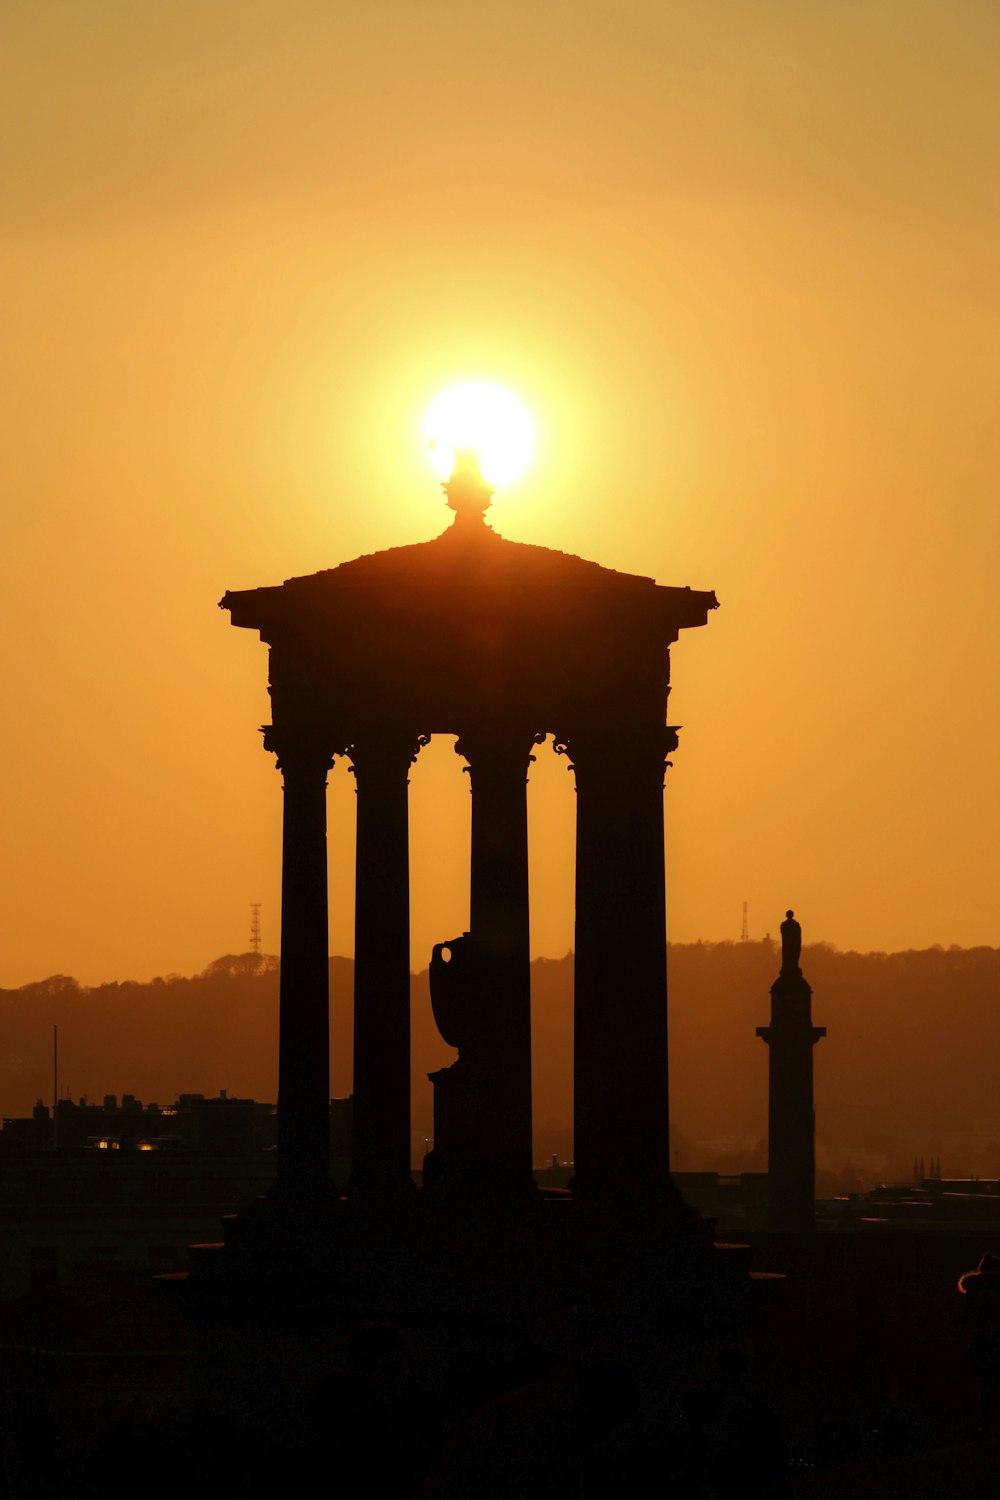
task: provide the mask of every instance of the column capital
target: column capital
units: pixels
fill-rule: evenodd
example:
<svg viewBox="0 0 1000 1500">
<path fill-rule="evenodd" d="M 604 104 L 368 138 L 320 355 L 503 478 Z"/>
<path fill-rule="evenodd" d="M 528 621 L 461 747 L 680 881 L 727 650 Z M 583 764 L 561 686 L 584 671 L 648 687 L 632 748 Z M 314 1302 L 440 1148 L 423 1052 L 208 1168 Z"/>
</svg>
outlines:
<svg viewBox="0 0 1000 1500">
<path fill-rule="evenodd" d="M 580 774 L 588 777 L 602 770 L 612 776 L 641 774 L 658 777 L 662 787 L 665 770 L 672 764 L 668 757 L 678 748 L 678 726 L 662 725 L 626 725 L 588 724 L 554 736 L 555 753 L 566 757 L 579 782 Z"/>
<path fill-rule="evenodd" d="M 341 736 L 317 729 L 268 725 L 262 727 L 264 749 L 276 755 L 277 768 L 285 774 L 293 768 L 297 771 L 326 776 L 336 755 L 344 753 L 345 747 Z"/>
<path fill-rule="evenodd" d="M 359 787 L 363 784 L 377 784 L 386 781 L 408 780 L 408 768 L 416 762 L 419 752 L 430 740 L 430 734 L 403 727 L 378 725 L 353 737 L 345 744 L 343 752 L 351 762 L 351 772 L 355 777 Z"/>
<path fill-rule="evenodd" d="M 468 770 L 474 777 L 477 770 L 490 766 L 522 767 L 526 780 L 529 765 L 535 758 L 531 752 L 533 746 L 544 742 L 545 734 L 518 726 L 491 722 L 484 722 L 463 729 L 455 743 L 455 752 L 468 762 Z"/>
</svg>

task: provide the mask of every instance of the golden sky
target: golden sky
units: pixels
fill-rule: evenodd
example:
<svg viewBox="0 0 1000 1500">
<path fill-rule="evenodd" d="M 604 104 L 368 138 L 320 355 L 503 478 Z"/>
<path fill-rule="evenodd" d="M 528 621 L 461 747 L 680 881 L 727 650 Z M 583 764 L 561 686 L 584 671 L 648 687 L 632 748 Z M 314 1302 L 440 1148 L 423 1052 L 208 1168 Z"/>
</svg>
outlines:
<svg viewBox="0 0 1000 1500">
<path fill-rule="evenodd" d="M 450 519 L 419 443 L 424 407 L 442 386 L 473 375 L 508 383 L 533 407 L 540 427 L 539 461 L 490 513 L 500 532 L 674 584 L 716 589 L 723 608 L 675 647 L 671 720 L 685 726 L 667 785 L 669 932 L 674 939 L 738 937 L 743 899 L 758 937 L 794 905 L 810 938 L 861 948 L 1000 943 L 997 423 L 1000 353 L 1000 10 L 993 0 L 633 0 L 622 3 L 271 0 L 11 0 L 0 10 L 3 318 L 2 807 L 0 985 L 66 972 L 86 981 L 191 971 L 247 944 L 250 901 L 261 901 L 264 948 L 278 947 L 280 782 L 256 730 L 267 717 L 265 648 L 215 607 L 224 590 L 254 587 L 437 533 Z M 415 963 L 465 925 L 468 781 L 446 743 L 424 751 L 412 781 Z M 546 750 L 531 780 L 534 951 L 560 955 L 572 944 L 572 779 Z M 341 766 L 331 778 L 331 948 L 350 953 L 352 784 Z"/>
</svg>

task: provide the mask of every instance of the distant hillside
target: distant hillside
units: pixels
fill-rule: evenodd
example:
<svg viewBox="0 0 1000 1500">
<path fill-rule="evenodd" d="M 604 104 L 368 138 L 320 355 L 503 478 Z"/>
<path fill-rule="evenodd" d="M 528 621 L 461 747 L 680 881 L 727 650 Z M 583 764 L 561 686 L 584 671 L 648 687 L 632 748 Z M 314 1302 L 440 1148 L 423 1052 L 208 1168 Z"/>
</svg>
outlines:
<svg viewBox="0 0 1000 1500">
<path fill-rule="evenodd" d="M 830 1032 L 815 1050 L 819 1164 L 839 1171 L 852 1160 L 865 1178 L 908 1170 L 915 1155 L 941 1156 L 945 1172 L 1000 1172 L 1000 1091 L 997 1086 L 996 1046 L 1000 1035 L 1000 949 L 928 950 L 895 954 L 846 954 L 821 945 L 806 948 L 802 965 L 814 991 L 814 1018 Z M 75 1098 L 127 1092 L 164 1104 L 181 1091 L 276 1097 L 277 960 L 238 955 L 220 958 L 199 975 L 85 988 L 63 975 L 0 993 L 0 1108 L 7 1116 L 27 1113 L 39 1096 L 50 1102 L 52 1023 L 60 1025 L 61 1093 Z M 777 955 L 768 942 L 672 945 L 670 952 L 671 1098 L 680 1168 L 718 1165 L 735 1170 L 762 1165 L 766 1120 L 767 1050 L 753 1032 L 768 1019 L 769 987 L 777 972 Z M 536 1158 L 571 1151 L 572 957 L 533 964 L 534 1071 Z M 438 1037 L 430 1012 L 427 971 L 413 977 L 414 1140 L 431 1134 L 431 1100 L 426 1075 L 455 1056 Z M 332 1093 L 344 1095 L 351 1089 L 352 961 L 334 957 L 331 961 Z"/>
</svg>

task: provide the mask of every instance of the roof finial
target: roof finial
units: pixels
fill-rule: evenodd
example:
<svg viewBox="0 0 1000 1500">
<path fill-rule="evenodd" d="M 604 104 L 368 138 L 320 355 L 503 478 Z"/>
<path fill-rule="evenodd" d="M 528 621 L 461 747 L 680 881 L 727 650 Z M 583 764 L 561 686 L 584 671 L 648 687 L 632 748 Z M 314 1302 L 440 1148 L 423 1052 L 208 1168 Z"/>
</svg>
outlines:
<svg viewBox="0 0 1000 1500">
<path fill-rule="evenodd" d="M 490 506 L 494 489 L 483 477 L 479 454 L 473 448 L 460 448 L 455 450 L 455 460 L 450 476 L 442 485 L 449 507 L 456 512 L 456 523 L 481 520 L 486 509 Z"/>
</svg>

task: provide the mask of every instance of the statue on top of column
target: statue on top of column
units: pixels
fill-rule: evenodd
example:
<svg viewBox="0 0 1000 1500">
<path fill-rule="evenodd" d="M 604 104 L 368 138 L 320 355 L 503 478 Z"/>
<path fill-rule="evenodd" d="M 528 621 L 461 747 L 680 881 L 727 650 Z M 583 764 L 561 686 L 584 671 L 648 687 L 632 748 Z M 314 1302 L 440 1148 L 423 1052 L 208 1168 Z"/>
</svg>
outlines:
<svg viewBox="0 0 1000 1500">
<path fill-rule="evenodd" d="M 789 909 L 786 913 L 786 917 L 780 926 L 782 945 L 782 973 L 798 973 L 801 953 L 801 926 L 794 916 L 793 910 Z"/>
</svg>

